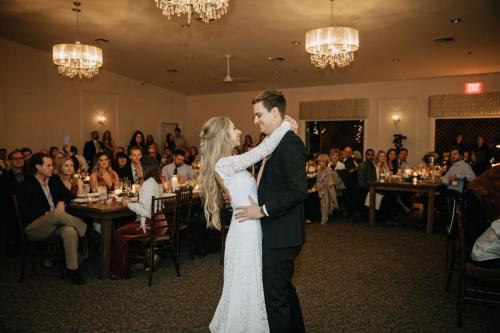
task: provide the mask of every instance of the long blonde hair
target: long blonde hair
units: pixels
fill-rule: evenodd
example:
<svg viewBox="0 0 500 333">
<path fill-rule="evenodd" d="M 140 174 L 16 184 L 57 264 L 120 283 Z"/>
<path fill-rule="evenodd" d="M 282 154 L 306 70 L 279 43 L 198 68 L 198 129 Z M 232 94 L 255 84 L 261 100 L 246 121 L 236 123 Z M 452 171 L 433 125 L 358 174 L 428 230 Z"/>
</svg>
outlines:
<svg viewBox="0 0 500 333">
<path fill-rule="evenodd" d="M 201 195 L 204 207 L 204 214 L 207 221 L 207 226 L 219 230 L 221 229 L 220 213 L 220 209 L 223 203 L 222 190 L 215 178 L 215 166 L 218 160 L 231 154 L 234 144 L 231 138 L 232 123 L 228 117 L 213 117 L 203 125 L 200 135 L 200 153 L 201 151 L 199 182 L 202 186 Z"/>
</svg>

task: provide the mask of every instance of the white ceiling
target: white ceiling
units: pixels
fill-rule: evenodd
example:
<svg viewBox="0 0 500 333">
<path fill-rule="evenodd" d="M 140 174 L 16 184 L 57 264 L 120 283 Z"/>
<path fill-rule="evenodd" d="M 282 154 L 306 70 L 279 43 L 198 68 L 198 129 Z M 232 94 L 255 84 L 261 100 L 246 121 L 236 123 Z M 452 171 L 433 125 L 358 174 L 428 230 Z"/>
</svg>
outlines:
<svg viewBox="0 0 500 333">
<path fill-rule="evenodd" d="M 97 38 L 107 38 L 111 43 L 103 45 L 104 69 L 189 95 L 254 90 L 269 88 L 285 88 L 430 77 L 500 72 L 500 0 L 335 0 L 334 5 L 334 24 L 356 27 L 360 34 L 360 49 L 355 55 L 355 63 L 344 69 L 317 69 L 312 66 L 304 49 L 305 32 L 318 27 L 330 25 L 330 2 L 326 0 L 231 0 L 227 15 L 208 25 L 194 19 L 189 29 L 180 26 L 187 21 L 185 17 L 168 20 L 157 7 L 154 0 L 82 0 L 82 12 L 80 16 L 80 33 L 82 42 L 90 43 Z M 50 52 L 53 44 L 75 41 L 75 20 L 70 0 L 0 0 L 0 36 Z M 225 54 L 232 54 L 231 75 L 255 78 L 253 82 L 226 84 L 217 81 L 225 76 Z M 457 42 L 444 45 L 433 43 L 433 37 L 453 36 Z M 267 61 L 267 57 L 284 57 L 286 61 L 279 63 Z M 451 17 L 461 17 L 462 23 L 454 24 L 449 21 Z M 178 69 L 178 73 L 167 73 L 170 68 Z M 293 39 L 302 42 L 297 46 L 292 44 Z M 399 63 L 393 63 L 392 58 L 402 59 Z"/>
</svg>

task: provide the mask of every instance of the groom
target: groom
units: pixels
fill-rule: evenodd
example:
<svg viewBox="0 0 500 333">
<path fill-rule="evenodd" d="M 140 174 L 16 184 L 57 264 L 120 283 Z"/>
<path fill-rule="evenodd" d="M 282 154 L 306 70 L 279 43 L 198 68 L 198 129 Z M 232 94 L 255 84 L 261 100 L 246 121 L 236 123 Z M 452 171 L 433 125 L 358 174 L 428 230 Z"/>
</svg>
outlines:
<svg viewBox="0 0 500 333">
<path fill-rule="evenodd" d="M 238 207 L 235 217 L 240 221 L 251 219 L 261 219 L 263 238 L 263 281 L 265 300 L 270 329 L 271 333 L 292 332 L 305 332 L 299 300 L 292 282 L 295 259 L 299 254 L 305 240 L 304 229 L 303 202 L 307 195 L 307 185 L 305 168 L 306 156 L 304 144 L 297 135 L 290 130 L 283 138 L 271 156 L 264 160 L 257 179 L 258 185 L 258 202 L 245 207 Z M 259 124 L 262 133 L 269 135 L 280 125 L 285 115 L 286 101 L 282 93 L 274 90 L 266 90 L 252 101 L 256 124 Z"/>
</svg>

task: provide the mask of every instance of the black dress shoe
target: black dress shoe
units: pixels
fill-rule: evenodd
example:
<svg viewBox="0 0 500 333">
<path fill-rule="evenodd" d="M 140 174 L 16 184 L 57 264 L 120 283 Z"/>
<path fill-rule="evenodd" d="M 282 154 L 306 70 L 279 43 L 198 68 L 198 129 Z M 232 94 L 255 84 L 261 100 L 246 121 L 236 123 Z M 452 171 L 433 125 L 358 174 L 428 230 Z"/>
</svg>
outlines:
<svg viewBox="0 0 500 333">
<path fill-rule="evenodd" d="M 68 276 L 71 281 L 75 284 L 80 285 L 84 284 L 84 280 L 79 273 L 78 269 L 76 270 L 68 270 Z"/>
</svg>

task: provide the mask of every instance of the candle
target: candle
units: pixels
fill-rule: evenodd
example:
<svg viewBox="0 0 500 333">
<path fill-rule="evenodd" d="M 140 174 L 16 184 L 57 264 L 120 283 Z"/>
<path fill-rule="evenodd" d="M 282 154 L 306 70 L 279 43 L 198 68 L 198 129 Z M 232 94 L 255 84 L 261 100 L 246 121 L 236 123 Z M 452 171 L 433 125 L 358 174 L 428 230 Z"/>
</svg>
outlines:
<svg viewBox="0 0 500 333">
<path fill-rule="evenodd" d="M 172 184 L 172 191 L 174 191 L 174 192 L 178 190 L 178 187 L 179 185 L 177 176 L 173 176 L 171 180 Z"/>
</svg>

